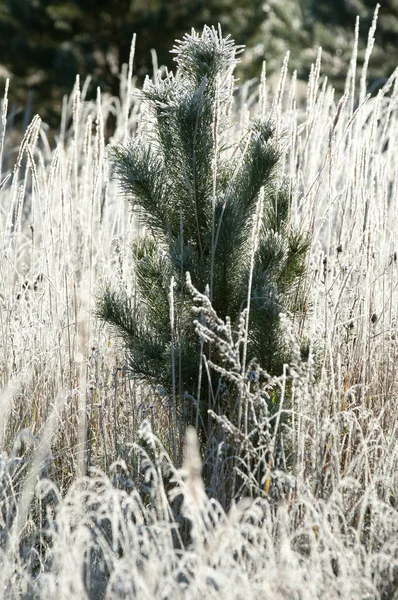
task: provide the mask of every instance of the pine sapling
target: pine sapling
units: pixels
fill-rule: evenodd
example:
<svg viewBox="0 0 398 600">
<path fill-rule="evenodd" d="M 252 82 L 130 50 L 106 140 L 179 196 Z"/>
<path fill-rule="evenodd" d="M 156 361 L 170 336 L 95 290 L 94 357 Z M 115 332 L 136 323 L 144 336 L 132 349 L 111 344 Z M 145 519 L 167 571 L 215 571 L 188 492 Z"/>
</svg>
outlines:
<svg viewBox="0 0 398 600">
<path fill-rule="evenodd" d="M 113 326 L 126 345 L 131 373 L 164 389 L 173 404 L 170 421 L 197 424 L 202 431 L 208 429 L 207 410 L 214 407 L 215 389 L 220 389 L 220 374 L 214 373 L 209 377 L 198 370 L 202 354 L 216 360 L 217 348 L 199 341 L 193 325 L 192 296 L 186 284 L 186 272 L 196 289 L 206 293 L 213 309 L 222 320 L 229 318 L 233 329 L 241 320 L 242 311 L 249 308 L 244 363 L 254 359 L 271 374 L 280 374 L 289 354 L 280 327 L 280 313 L 287 312 L 294 315 L 303 309 L 302 287 L 308 239 L 292 227 L 290 212 L 291 194 L 289 183 L 282 174 L 281 152 L 272 119 L 253 118 L 243 132 L 238 130 L 234 104 L 235 81 L 233 73 L 242 49 L 218 30 L 205 26 L 200 35 L 193 30 L 174 46 L 177 71 L 144 83 L 142 93 L 148 116 L 136 137 L 126 146 L 120 145 L 113 148 L 113 162 L 120 185 L 145 226 L 147 233 L 135 241 L 133 247 L 139 305 L 120 290 L 107 290 L 99 300 L 98 315 Z M 239 421 L 238 410 L 231 406 L 231 394 L 217 404 L 218 412 L 227 412 Z M 252 249 L 253 227 L 257 227 L 256 248 Z M 191 409 L 187 410 L 184 398 L 192 398 Z"/>
</svg>

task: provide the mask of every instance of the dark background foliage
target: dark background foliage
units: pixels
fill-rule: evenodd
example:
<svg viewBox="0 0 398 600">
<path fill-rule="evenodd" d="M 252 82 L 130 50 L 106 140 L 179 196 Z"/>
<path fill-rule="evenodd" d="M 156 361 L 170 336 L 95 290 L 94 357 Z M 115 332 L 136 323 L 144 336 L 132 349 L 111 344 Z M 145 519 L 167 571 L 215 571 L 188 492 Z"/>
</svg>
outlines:
<svg viewBox="0 0 398 600">
<path fill-rule="evenodd" d="M 306 78 L 319 46 L 324 48 L 324 71 L 339 91 L 343 88 L 347 61 L 352 49 L 356 15 L 360 15 L 360 56 L 364 51 L 375 4 L 374 0 L 266 0 L 13 0 L 0 0 L 0 80 L 8 74 L 12 75 L 10 95 L 12 106 L 21 108 L 30 103 L 34 112 L 39 112 L 51 124 L 57 125 L 63 95 L 70 93 L 77 72 L 84 79 L 89 75 L 93 78 L 89 93 L 94 96 L 97 84 L 105 91 L 118 94 L 120 64 L 127 62 L 133 32 L 137 34 L 135 73 L 141 79 L 152 70 L 151 48 L 156 48 L 159 63 L 173 68 L 172 56 L 168 52 L 174 41 L 191 27 L 201 28 L 205 22 L 210 25 L 220 22 L 225 33 L 230 33 L 238 44 L 244 44 L 249 48 L 238 74 L 244 77 L 258 76 L 262 61 L 266 58 L 268 74 L 278 70 L 286 50 L 291 50 L 290 67 L 298 70 L 299 77 Z M 390 75 L 398 63 L 398 0 L 383 0 L 380 12 L 376 49 L 370 67 L 370 83 Z"/>
</svg>

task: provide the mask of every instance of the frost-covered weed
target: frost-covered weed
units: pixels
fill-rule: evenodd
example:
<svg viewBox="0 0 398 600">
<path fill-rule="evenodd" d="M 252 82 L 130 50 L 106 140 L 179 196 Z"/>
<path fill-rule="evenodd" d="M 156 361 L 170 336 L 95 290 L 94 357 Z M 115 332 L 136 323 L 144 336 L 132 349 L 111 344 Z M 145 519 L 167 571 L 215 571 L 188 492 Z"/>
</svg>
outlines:
<svg viewBox="0 0 398 600">
<path fill-rule="evenodd" d="M 297 478 L 295 492 L 288 496 L 282 494 L 276 503 L 268 498 L 243 499 L 225 512 L 218 501 L 206 495 L 200 475 L 200 459 L 194 430 L 188 430 L 183 469 L 175 470 L 167 454 L 152 433 L 148 422 L 144 422 L 140 433 L 141 445 L 135 448 L 142 483 L 122 488 L 98 470 L 75 482 L 55 508 L 48 508 L 44 526 L 30 534 L 32 540 L 40 538 L 42 546 L 13 552 L 5 545 L 2 551 L 2 588 L 7 598 L 32 597 L 49 598 L 56 594 L 61 598 L 269 598 L 341 598 L 390 598 L 396 589 L 397 513 L 384 485 L 379 481 L 365 487 L 351 477 L 345 477 L 326 499 L 321 498 Z M 40 480 L 32 507 L 49 494 L 53 487 L 47 480 Z M 129 478 L 125 464 L 119 466 Z M 162 478 L 160 464 L 167 476 Z"/>
</svg>

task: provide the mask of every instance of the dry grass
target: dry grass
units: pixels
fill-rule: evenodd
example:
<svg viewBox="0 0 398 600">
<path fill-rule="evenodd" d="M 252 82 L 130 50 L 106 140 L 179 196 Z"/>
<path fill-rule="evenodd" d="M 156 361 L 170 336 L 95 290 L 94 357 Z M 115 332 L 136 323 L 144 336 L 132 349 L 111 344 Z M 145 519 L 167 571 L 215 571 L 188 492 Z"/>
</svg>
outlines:
<svg viewBox="0 0 398 600">
<path fill-rule="evenodd" d="M 219 423 L 225 438 L 206 455 L 206 468 L 214 472 L 205 495 L 194 433 L 188 432 L 185 466 L 179 471 L 167 456 L 173 453 L 167 399 L 126 376 L 124 355 L 93 314 L 96 294 L 109 279 L 132 290 L 134 281 L 129 244 L 139 229 L 109 173 L 107 146 L 134 134 L 140 120 L 140 100 L 132 93 L 131 69 L 122 76 L 120 99 L 98 97 L 97 103 L 86 102 L 78 85 L 64 107 L 61 129 L 54 143 L 48 143 L 45 126 L 35 117 L 18 149 L 10 145 L 15 133 L 6 131 L 6 102 L 4 98 L 0 146 L 3 156 L 0 183 L 0 373 L 2 388 L 0 415 L 1 458 L 0 463 L 0 596 L 6 598 L 155 598 L 388 599 L 398 597 L 397 414 L 397 233 L 398 179 L 395 145 L 398 133 L 398 87 L 395 73 L 376 98 L 365 97 L 366 75 L 352 62 L 347 80 L 347 94 L 338 103 L 321 75 L 319 62 L 314 65 L 305 103 L 296 97 L 295 78 L 282 69 L 280 85 L 272 95 L 263 78 L 249 103 L 251 112 L 272 110 L 285 147 L 285 166 L 295 185 L 293 218 L 312 235 L 313 243 L 308 268 L 308 309 L 304 323 L 286 323 L 286 329 L 311 340 L 310 359 L 291 365 L 289 381 L 283 375 L 269 387 L 290 388 L 290 400 L 274 418 L 282 432 L 277 441 L 264 433 L 265 421 L 259 420 L 259 395 L 248 393 L 244 437 L 227 423 Z M 227 509 L 223 499 L 223 477 L 234 447 L 241 486 L 236 486 L 236 503 Z M 251 435 L 260 431 L 264 445 L 250 446 Z M 106 139 L 109 119 L 116 123 L 111 139 Z M 245 125 L 245 107 L 240 110 L 240 127 Z"/>
</svg>

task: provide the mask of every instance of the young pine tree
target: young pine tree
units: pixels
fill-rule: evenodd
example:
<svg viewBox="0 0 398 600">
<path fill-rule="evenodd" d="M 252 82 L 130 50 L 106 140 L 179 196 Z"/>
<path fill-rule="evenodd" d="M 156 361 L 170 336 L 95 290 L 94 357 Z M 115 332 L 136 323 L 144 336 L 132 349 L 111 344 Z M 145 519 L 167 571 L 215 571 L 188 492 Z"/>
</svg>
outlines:
<svg viewBox="0 0 398 600">
<path fill-rule="evenodd" d="M 229 317 L 233 327 L 247 305 L 249 276 L 252 272 L 251 300 L 247 350 L 248 359 L 255 359 L 271 374 L 280 374 L 288 353 L 279 324 L 280 312 L 298 313 L 303 307 L 301 288 L 308 245 L 307 239 L 292 227 L 289 213 L 290 187 L 282 174 L 280 152 L 272 120 L 261 118 L 253 119 L 243 131 L 237 131 L 233 109 L 234 71 L 241 48 L 214 28 L 205 27 L 200 35 L 193 31 L 174 46 L 176 74 L 168 73 L 154 83 L 147 79 L 142 90 L 150 117 L 145 127 L 127 147 L 118 146 L 113 149 L 114 166 L 122 189 L 139 213 L 148 233 L 134 242 L 133 248 L 136 272 L 138 303 L 119 291 L 106 290 L 98 305 L 99 316 L 113 326 L 125 342 L 132 373 L 163 388 L 175 401 L 175 417 L 181 409 L 185 393 L 197 398 L 201 347 L 193 325 L 192 297 L 185 283 L 188 271 L 195 289 L 208 294 L 214 309 L 221 318 Z M 253 264 L 252 229 L 261 217 Z M 179 415 L 184 422 L 194 421 L 195 410 Z M 213 359 L 215 350 L 210 347 L 203 350 Z M 202 376 L 202 387 L 209 386 L 209 378 Z M 219 383 L 219 375 L 215 375 L 212 384 Z"/>
</svg>

